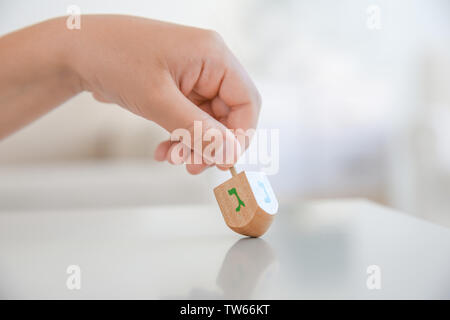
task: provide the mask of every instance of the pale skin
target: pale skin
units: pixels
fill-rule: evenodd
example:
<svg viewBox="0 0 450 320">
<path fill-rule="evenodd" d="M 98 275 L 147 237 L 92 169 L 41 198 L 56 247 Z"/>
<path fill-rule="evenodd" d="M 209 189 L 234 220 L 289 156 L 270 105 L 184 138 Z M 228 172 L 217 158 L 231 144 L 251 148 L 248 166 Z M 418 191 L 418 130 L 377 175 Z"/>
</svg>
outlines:
<svg viewBox="0 0 450 320">
<path fill-rule="evenodd" d="M 81 30 L 71 30 L 66 27 L 66 18 L 57 18 L 11 33 L 0 38 L 0 139 L 9 135 L 81 92 L 89 90 L 98 101 L 116 104 L 159 125 L 170 132 L 178 128 L 192 130 L 194 121 L 201 121 L 204 129 L 215 128 L 224 132 L 231 128 L 247 130 L 256 127 L 261 102 L 260 95 L 246 72 L 218 34 L 212 31 L 130 16 L 108 15 L 86 15 L 81 17 Z M 155 160 L 170 162 L 170 151 L 180 143 L 168 140 L 161 142 L 155 151 Z M 211 164 L 185 164 L 189 174 L 199 174 Z M 222 169 L 232 166 L 238 159 L 240 149 L 229 163 L 215 165 Z M 236 139 L 225 134 L 223 139 Z"/>
</svg>

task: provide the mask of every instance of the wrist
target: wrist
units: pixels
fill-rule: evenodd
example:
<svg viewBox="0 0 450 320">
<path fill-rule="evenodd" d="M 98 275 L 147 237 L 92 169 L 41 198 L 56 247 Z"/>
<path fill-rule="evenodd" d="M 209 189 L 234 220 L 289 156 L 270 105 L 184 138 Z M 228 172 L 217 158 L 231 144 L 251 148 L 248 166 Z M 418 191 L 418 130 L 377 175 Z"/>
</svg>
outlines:
<svg viewBox="0 0 450 320">
<path fill-rule="evenodd" d="M 60 17 L 44 22 L 48 31 L 47 38 L 50 41 L 46 44 L 52 53 L 52 61 L 50 63 L 53 65 L 55 72 L 59 78 L 62 86 L 75 95 L 83 91 L 83 88 L 81 78 L 76 69 L 74 61 L 74 57 L 76 54 L 75 49 L 79 46 L 75 45 L 78 40 L 78 34 L 79 30 L 76 29 L 72 30 L 67 28 L 66 23 L 66 17 Z"/>
</svg>

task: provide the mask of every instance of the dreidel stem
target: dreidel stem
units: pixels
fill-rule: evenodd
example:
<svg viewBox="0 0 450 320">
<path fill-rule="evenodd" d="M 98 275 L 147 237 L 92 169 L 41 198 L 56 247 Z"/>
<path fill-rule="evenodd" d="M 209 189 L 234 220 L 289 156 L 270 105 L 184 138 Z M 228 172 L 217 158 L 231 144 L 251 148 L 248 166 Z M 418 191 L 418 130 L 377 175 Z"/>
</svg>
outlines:
<svg viewBox="0 0 450 320">
<path fill-rule="evenodd" d="M 229 169 L 233 177 L 237 175 L 237 173 L 235 167 L 234 166 Z"/>
</svg>

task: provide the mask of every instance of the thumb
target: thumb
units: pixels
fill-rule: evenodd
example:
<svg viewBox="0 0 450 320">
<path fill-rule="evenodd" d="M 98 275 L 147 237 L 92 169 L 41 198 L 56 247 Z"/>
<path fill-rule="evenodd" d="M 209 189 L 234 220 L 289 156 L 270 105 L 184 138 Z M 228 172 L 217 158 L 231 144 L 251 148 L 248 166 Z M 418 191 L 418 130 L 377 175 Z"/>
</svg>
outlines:
<svg viewBox="0 0 450 320">
<path fill-rule="evenodd" d="M 172 141 L 179 141 L 179 144 L 173 145 L 170 149 L 169 161 L 173 163 L 180 162 L 173 158 L 180 157 L 188 164 L 205 164 L 210 165 L 214 164 L 222 168 L 227 168 L 233 166 L 237 161 L 241 153 L 241 148 L 239 143 L 233 132 L 209 114 L 190 101 L 174 86 L 161 95 L 162 99 L 158 106 L 159 113 L 154 121 L 170 132 Z M 182 155 L 179 154 L 182 149 Z M 189 153 L 190 157 L 186 157 Z"/>
</svg>

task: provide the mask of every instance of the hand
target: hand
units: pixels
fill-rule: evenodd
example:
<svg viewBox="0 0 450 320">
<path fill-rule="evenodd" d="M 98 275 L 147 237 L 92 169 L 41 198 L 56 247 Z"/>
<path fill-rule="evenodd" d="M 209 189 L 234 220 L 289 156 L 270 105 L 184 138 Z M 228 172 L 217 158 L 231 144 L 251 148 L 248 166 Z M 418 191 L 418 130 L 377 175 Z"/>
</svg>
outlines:
<svg viewBox="0 0 450 320">
<path fill-rule="evenodd" d="M 69 39 L 69 64 L 79 78 L 82 89 L 91 91 L 96 99 L 103 102 L 115 103 L 142 117 L 155 122 L 170 132 L 183 127 L 193 134 L 193 121 L 201 121 L 203 132 L 213 127 L 224 133 L 222 147 L 228 142 L 237 146 L 231 161 L 217 166 L 222 169 L 228 168 L 237 161 L 240 151 L 233 135 L 225 134 L 229 128 L 247 130 L 256 127 L 261 101 L 259 93 L 245 71 L 217 33 L 212 31 L 166 23 L 137 17 L 104 15 L 92 16 L 82 16 L 80 30 L 66 32 Z M 155 158 L 160 161 L 167 160 L 172 163 L 171 154 L 181 143 L 168 140 L 161 143 L 155 151 Z M 200 164 L 186 164 L 187 170 L 192 174 L 199 174 L 209 165 L 204 162 Z M 189 150 L 191 157 L 194 151 Z M 202 149 L 207 146 L 203 142 Z"/>
</svg>

